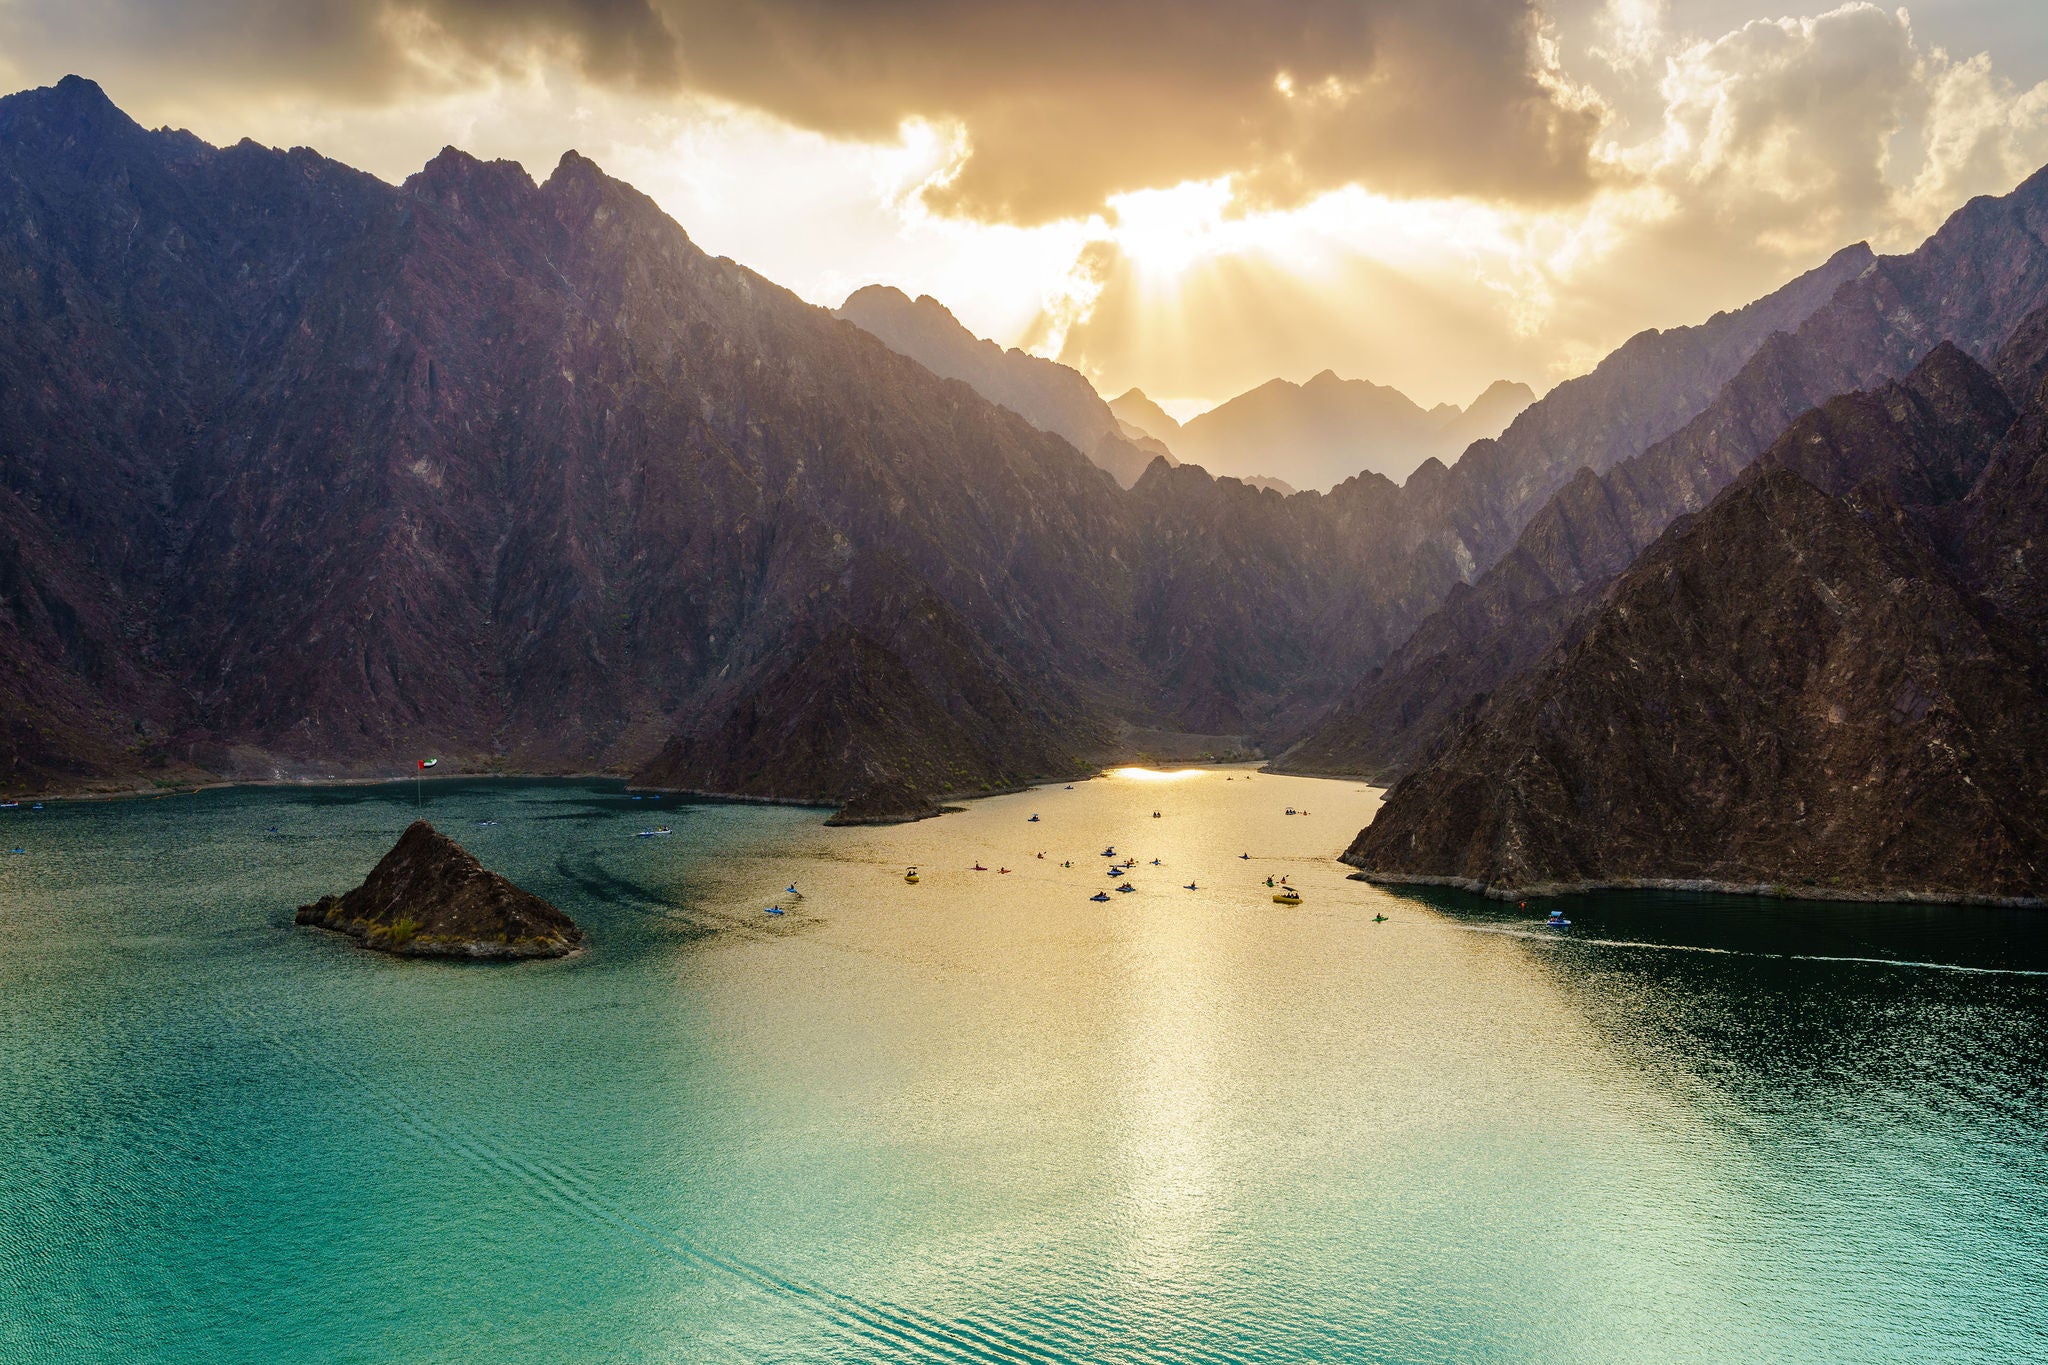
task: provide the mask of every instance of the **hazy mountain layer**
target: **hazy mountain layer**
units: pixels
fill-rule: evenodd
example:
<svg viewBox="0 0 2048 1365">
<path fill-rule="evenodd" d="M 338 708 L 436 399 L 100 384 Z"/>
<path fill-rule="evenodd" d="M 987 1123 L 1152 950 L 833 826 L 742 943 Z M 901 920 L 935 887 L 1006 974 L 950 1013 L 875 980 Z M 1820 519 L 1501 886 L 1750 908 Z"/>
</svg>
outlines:
<svg viewBox="0 0 2048 1365">
<path fill-rule="evenodd" d="M 1180 431 L 1180 423 L 1139 389 L 1135 387 L 1109 401 L 1109 407 L 1118 419 L 1152 437 L 1170 445 Z"/>
<path fill-rule="evenodd" d="M 1535 397 L 1524 385 L 1501 382 L 1492 386 L 1467 411 L 1448 404 L 1425 410 L 1395 389 L 1360 380 L 1345 380 L 1327 370 L 1301 385 L 1278 378 L 1185 422 L 1168 440 L 1180 457 L 1217 473 L 1237 477 L 1272 476 L 1299 488 L 1326 489 L 1364 472 L 1402 481 L 1427 459 L 1454 460 L 1472 440 L 1495 436 Z"/>
</svg>

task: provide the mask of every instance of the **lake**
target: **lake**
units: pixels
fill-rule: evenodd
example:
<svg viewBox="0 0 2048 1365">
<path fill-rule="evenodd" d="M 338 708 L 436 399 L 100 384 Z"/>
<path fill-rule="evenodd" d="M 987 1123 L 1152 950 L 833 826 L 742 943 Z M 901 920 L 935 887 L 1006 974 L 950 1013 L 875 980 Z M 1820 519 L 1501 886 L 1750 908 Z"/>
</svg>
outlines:
<svg viewBox="0 0 2048 1365">
<path fill-rule="evenodd" d="M 1570 935 L 1541 929 L 1541 911 L 1451 895 L 1399 895 L 1348 880 L 1334 859 L 1378 804 L 1370 788 L 1227 768 L 1172 776 L 1131 772 L 982 801 L 943 819 L 890 829 L 824 829 L 815 810 L 635 799 L 614 782 L 451 781 L 371 787 L 239 789 L 1 813 L 0 912 L 0 1359 L 32 1361 L 1903 1362 L 2048 1360 L 2048 917 L 2026 912 L 1623 894 L 1569 900 Z M 354 886 L 417 814 L 582 923 L 592 947 L 565 961 L 489 966 L 394 960 L 290 922 L 297 904 Z M 1108 844 L 1141 860 L 1103 904 Z M 1306 903 L 1274 905 L 1264 879 L 1287 876 Z"/>
</svg>

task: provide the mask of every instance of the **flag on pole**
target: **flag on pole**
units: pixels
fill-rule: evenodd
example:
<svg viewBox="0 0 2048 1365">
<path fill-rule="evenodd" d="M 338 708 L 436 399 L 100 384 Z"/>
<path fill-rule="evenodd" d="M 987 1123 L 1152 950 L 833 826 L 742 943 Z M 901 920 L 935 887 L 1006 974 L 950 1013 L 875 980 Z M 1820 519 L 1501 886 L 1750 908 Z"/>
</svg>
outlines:
<svg viewBox="0 0 2048 1365">
<path fill-rule="evenodd" d="M 419 761 L 419 768 L 422 770 L 438 765 L 438 758 L 427 758 Z"/>
</svg>

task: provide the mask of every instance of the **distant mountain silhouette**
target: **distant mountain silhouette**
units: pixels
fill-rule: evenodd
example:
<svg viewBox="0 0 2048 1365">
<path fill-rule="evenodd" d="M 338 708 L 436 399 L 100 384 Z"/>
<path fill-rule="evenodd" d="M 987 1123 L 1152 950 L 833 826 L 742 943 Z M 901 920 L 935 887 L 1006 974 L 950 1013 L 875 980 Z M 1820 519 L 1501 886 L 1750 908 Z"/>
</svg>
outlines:
<svg viewBox="0 0 2048 1365">
<path fill-rule="evenodd" d="M 974 336 L 938 301 L 926 295 L 912 300 L 893 287 L 874 285 L 854 292 L 837 312 L 938 375 L 966 383 L 985 398 L 1019 414 L 1041 429 L 1062 436 L 1126 487 L 1135 483 L 1154 456 L 1177 462 L 1167 446 L 1141 432 L 1129 433 L 1084 376 L 1067 366 Z"/>
<path fill-rule="evenodd" d="M 1523 385 L 1501 382 L 1489 388 L 1469 414 L 1447 404 L 1426 411 L 1397 390 L 1365 381 L 1342 379 L 1327 369 L 1300 386 L 1278 378 L 1187 421 L 1169 440 L 1181 457 L 1219 474 L 1239 476 L 1261 473 L 1283 478 L 1294 487 L 1327 489 L 1364 471 L 1400 482 L 1427 459 L 1453 460 L 1474 439 L 1496 436 L 1535 396 Z"/>
<path fill-rule="evenodd" d="M 1109 407 L 1119 420 L 1160 441 L 1170 445 L 1180 431 L 1180 423 L 1135 386 L 1109 402 Z"/>
</svg>

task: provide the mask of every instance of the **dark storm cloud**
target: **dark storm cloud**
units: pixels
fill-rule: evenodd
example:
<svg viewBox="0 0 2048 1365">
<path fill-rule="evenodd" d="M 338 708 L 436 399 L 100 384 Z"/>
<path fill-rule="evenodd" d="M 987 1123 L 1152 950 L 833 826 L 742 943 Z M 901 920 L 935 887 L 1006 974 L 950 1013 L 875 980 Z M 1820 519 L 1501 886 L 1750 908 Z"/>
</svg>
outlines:
<svg viewBox="0 0 2048 1365">
<path fill-rule="evenodd" d="M 959 121 L 974 151 L 956 182 L 933 193 L 942 205 L 985 218 L 1029 221 L 1096 208 L 1108 193 L 1236 172 L 1276 203 L 1353 180 L 1394 192 L 1471 194 L 1539 201 L 1583 192 L 1597 114 L 1575 107 L 1542 77 L 1533 0 L 1096 0 L 838 0 L 320 0 L 280 7 L 247 0 L 105 0 L 83 9 L 50 3 L 16 9 L 15 40 L 90 26 L 117 44 L 148 44 L 128 59 L 186 64 L 194 79 L 292 82 L 371 99 L 395 98 L 415 76 L 409 50 L 437 46 L 485 68 L 539 49 L 568 52 L 591 80 L 648 92 L 702 90 L 832 135 L 888 136 L 905 117 Z"/>
</svg>

